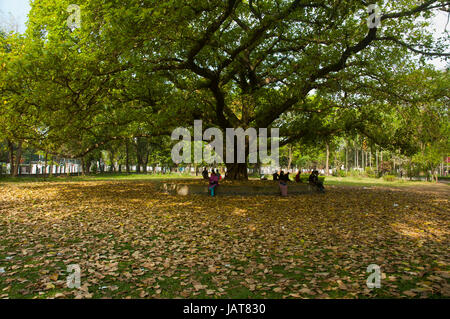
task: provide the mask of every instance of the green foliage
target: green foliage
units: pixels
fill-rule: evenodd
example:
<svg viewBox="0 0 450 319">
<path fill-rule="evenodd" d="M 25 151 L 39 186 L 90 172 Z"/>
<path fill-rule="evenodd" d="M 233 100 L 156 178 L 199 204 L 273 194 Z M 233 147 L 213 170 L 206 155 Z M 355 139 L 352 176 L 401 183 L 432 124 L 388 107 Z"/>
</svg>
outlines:
<svg viewBox="0 0 450 319">
<path fill-rule="evenodd" d="M 69 0 L 36 0 L 31 3 L 28 26 L 25 36 L 0 34 L 0 137 L 50 153 L 71 158 L 83 158 L 98 150 L 107 150 L 112 157 L 109 163 L 126 161 L 124 143 L 134 141 L 128 152 L 141 166 L 148 162 L 172 164 L 167 152 L 170 141 L 154 142 L 154 138 L 167 137 L 175 127 L 192 125 L 194 119 L 202 119 L 205 126 L 225 129 L 229 127 L 279 127 L 283 144 L 301 143 L 307 149 L 295 150 L 291 159 L 282 154 L 281 163 L 311 168 L 324 160 L 324 144 L 336 149 L 337 137 L 361 135 L 369 138 L 371 144 L 415 157 L 413 163 L 425 169 L 434 169 L 439 156 L 448 151 L 448 109 L 448 72 L 437 72 L 426 66 L 407 46 L 440 54 L 448 47 L 448 38 L 434 41 L 427 29 L 432 13 L 440 2 L 435 0 L 421 7 L 410 1 L 380 2 L 382 12 L 398 13 L 385 15 L 380 29 L 367 29 L 367 8 L 362 1 L 303 1 L 256 1 L 214 0 L 205 2 L 130 0 L 117 1 L 81 0 L 82 20 L 80 28 L 71 30 L 67 25 Z M 406 46 L 398 42 L 408 40 Z"/>
<path fill-rule="evenodd" d="M 383 175 L 383 180 L 389 182 L 393 182 L 397 180 L 397 177 L 393 175 Z"/>
<path fill-rule="evenodd" d="M 374 169 L 370 167 L 366 167 L 365 170 L 365 175 L 370 178 L 374 178 L 376 177 L 376 173 Z"/>
<path fill-rule="evenodd" d="M 309 175 L 307 174 L 301 174 L 300 177 L 301 183 L 309 183 Z M 320 182 L 324 183 L 326 177 L 324 176 L 320 176 L 318 177 Z"/>
<path fill-rule="evenodd" d="M 341 177 L 346 177 L 347 176 L 347 172 L 343 170 L 339 170 L 338 172 L 338 176 Z"/>
</svg>

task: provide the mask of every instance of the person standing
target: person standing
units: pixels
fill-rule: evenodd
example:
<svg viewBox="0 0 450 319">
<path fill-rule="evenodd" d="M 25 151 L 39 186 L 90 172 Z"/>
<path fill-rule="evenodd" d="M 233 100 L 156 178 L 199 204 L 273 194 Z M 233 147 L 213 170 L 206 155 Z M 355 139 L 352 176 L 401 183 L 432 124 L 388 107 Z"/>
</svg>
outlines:
<svg viewBox="0 0 450 319">
<path fill-rule="evenodd" d="M 281 196 L 286 197 L 288 193 L 288 188 L 287 183 L 289 180 L 289 176 L 287 173 L 286 176 L 282 170 L 280 173 L 279 184 Z"/>
</svg>

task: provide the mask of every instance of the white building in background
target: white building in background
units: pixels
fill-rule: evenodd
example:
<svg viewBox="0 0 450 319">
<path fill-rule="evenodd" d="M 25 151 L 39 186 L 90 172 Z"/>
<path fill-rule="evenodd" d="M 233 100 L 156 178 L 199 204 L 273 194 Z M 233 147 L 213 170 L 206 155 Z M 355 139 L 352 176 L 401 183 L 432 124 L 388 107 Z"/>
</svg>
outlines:
<svg viewBox="0 0 450 319">
<path fill-rule="evenodd" d="M 56 175 L 63 174 L 73 174 L 82 173 L 82 168 L 80 164 L 67 163 L 66 165 L 47 165 L 47 169 L 45 171 L 45 165 L 41 164 L 20 165 L 19 175 L 38 175 L 42 174 L 46 171 L 47 174 L 52 174 Z M 2 172 L 5 174 L 11 174 L 11 166 L 8 162 L 6 165 L 6 172 Z"/>
</svg>

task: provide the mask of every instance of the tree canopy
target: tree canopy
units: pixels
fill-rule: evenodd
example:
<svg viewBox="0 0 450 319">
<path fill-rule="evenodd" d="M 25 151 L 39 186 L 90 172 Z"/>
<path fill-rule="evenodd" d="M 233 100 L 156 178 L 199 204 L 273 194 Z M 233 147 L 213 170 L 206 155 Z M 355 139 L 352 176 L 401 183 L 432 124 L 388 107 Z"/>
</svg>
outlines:
<svg viewBox="0 0 450 319">
<path fill-rule="evenodd" d="M 332 136 L 357 132 L 384 146 L 394 146 L 406 153 L 417 153 L 417 142 L 427 129 L 414 130 L 414 119 L 427 115 L 431 124 L 436 115 L 448 120 L 448 71 L 436 71 L 426 63 L 428 58 L 439 56 L 448 58 L 448 37 L 435 41 L 429 28 L 433 14 L 439 10 L 448 10 L 450 1 L 376 1 L 381 11 L 378 25 L 367 24 L 373 17 L 365 1 L 245 0 L 210 1 L 88 0 L 79 1 L 81 22 L 78 28 L 68 25 L 70 0 L 34 0 L 24 36 L 2 34 L 0 50 L 0 91 L 2 102 L 0 133 L 9 140 L 23 141 L 47 152 L 74 158 L 81 158 L 113 141 L 137 138 L 151 139 L 166 136 L 177 126 L 192 126 L 194 119 L 202 119 L 206 125 L 221 128 L 280 128 L 283 143 L 325 140 Z M 247 178 L 247 164 L 226 164 L 232 178 Z"/>
</svg>

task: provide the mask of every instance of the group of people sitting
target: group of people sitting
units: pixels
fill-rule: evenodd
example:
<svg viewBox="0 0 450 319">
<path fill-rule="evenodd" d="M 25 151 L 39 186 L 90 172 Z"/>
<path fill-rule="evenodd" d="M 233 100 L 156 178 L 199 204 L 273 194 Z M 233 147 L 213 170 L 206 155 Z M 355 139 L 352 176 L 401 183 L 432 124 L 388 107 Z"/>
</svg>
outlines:
<svg viewBox="0 0 450 319">
<path fill-rule="evenodd" d="M 280 173 L 276 172 L 273 175 L 273 180 L 276 181 L 283 181 L 285 182 L 290 181 L 289 177 L 289 173 L 288 171 L 285 175 L 284 171 L 281 170 Z"/>
<path fill-rule="evenodd" d="M 223 178 L 222 177 L 218 169 L 212 169 L 210 175 L 205 167 L 202 173 L 203 179 L 210 181 L 209 182 L 209 187 L 208 187 L 210 195 L 214 197 L 216 193 L 216 189 L 219 185 L 219 181 Z M 287 196 L 287 184 L 290 180 L 289 176 L 289 172 L 285 173 L 281 169 L 280 173 L 276 172 L 273 175 L 273 181 L 279 181 L 280 192 L 282 196 Z M 317 170 L 313 170 L 310 175 L 308 180 L 310 185 L 316 188 L 320 192 L 324 193 L 325 189 L 323 184 L 319 178 L 319 173 Z M 299 170 L 295 178 L 295 182 L 301 182 L 300 172 Z"/>
<path fill-rule="evenodd" d="M 203 179 L 208 180 L 209 180 L 209 187 L 208 187 L 210 195 L 214 197 L 216 192 L 216 188 L 219 186 L 219 182 L 222 178 L 222 177 L 218 169 L 217 168 L 215 172 L 213 168 L 211 171 L 211 172 L 210 176 L 206 168 L 205 167 L 202 173 Z"/>
<path fill-rule="evenodd" d="M 280 171 L 280 173 L 276 172 L 273 175 L 273 180 L 275 181 L 279 181 L 279 185 L 281 194 L 283 196 L 287 196 L 287 184 L 290 180 L 288 171 L 285 175 L 284 171 Z M 319 192 L 324 193 L 325 189 L 323 184 L 320 180 L 319 177 L 319 173 L 317 170 L 313 170 L 310 175 L 308 179 L 309 184 L 318 190 Z M 295 182 L 300 183 L 301 183 L 300 171 L 299 170 L 295 177 Z"/>
<path fill-rule="evenodd" d="M 320 180 L 319 177 L 319 173 L 317 170 L 313 170 L 309 177 L 308 182 L 309 180 L 309 184 L 316 187 L 318 191 L 324 193 L 325 191 L 325 189 L 323 184 Z"/>
</svg>

